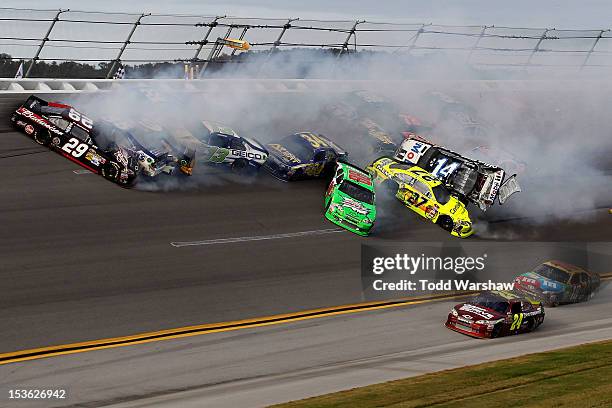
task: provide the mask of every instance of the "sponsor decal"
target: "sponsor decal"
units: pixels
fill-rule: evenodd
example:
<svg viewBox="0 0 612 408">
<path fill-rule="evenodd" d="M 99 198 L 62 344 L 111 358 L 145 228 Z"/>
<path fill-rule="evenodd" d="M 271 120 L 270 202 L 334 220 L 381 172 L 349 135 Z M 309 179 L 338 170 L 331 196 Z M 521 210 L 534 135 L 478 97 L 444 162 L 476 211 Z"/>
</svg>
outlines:
<svg viewBox="0 0 612 408">
<path fill-rule="evenodd" d="M 31 135 L 33 134 L 35 130 L 33 126 L 29 124 L 27 124 L 24 128 L 25 132 L 29 135 Z"/>
<path fill-rule="evenodd" d="M 495 316 L 484 309 L 480 307 L 474 305 L 468 304 L 463 304 L 459 310 L 469 312 L 477 315 L 484 318 L 485 319 L 491 319 Z"/>
<path fill-rule="evenodd" d="M 368 185 L 372 185 L 372 182 L 370 178 L 366 174 L 350 169 L 349 172 L 348 176 L 350 180 L 356 181 L 360 183 Z"/>
<path fill-rule="evenodd" d="M 26 122 L 19 120 L 16 123 L 17 126 L 25 127 L 27 124 Z"/>
<path fill-rule="evenodd" d="M 24 107 L 20 107 L 17 111 L 17 113 L 28 119 L 29 119 L 38 124 L 46 128 L 52 132 L 58 135 L 63 135 L 64 133 L 60 130 L 54 126 L 50 124 L 45 120 L 41 117 L 32 112 Z"/>
<path fill-rule="evenodd" d="M 122 150 L 118 150 L 120 151 L 115 152 L 115 156 L 117 160 L 125 166 L 127 166 L 127 158 L 125 154 L 124 154 Z"/>
<path fill-rule="evenodd" d="M 417 140 L 411 139 L 407 139 L 402 142 L 401 147 L 402 151 L 406 152 L 403 158 L 399 158 L 403 161 L 407 161 L 413 164 L 417 164 L 419 160 L 432 145 Z"/>
<path fill-rule="evenodd" d="M 503 179 L 504 174 L 503 171 L 497 171 L 493 179 L 491 192 L 489 195 L 489 200 L 493 201 L 497 195 Z"/>
<path fill-rule="evenodd" d="M 265 160 L 266 156 L 263 154 L 251 152 L 249 152 L 242 150 L 236 150 L 234 149 L 230 151 L 232 155 L 250 159 L 253 160 Z"/>
<path fill-rule="evenodd" d="M 51 141 L 51 145 L 53 146 L 57 146 L 59 145 L 61 140 L 60 139 L 60 138 L 56 136 L 57 137 L 53 137 Z"/>
<path fill-rule="evenodd" d="M 466 314 L 462 315 L 463 318 L 467 320 L 472 320 L 472 317 L 469 315 L 464 315 Z"/>
<path fill-rule="evenodd" d="M 427 218 L 433 219 L 436 215 L 438 212 L 438 206 L 436 205 L 432 206 L 427 206 L 425 210 L 425 211 Z"/>
<path fill-rule="evenodd" d="M 360 203 L 354 200 L 347 198 L 343 198 L 343 200 L 342 205 L 351 209 L 356 212 L 360 214 L 367 214 L 368 211 L 367 208 Z"/>
<path fill-rule="evenodd" d="M 296 156 L 289 151 L 283 146 L 279 144 L 270 144 L 269 146 L 281 154 L 284 159 L 290 161 L 294 163 L 301 163 L 301 160 Z"/>
<path fill-rule="evenodd" d="M 87 153 L 86 152 L 85 158 L 93 164 L 97 166 L 99 166 L 102 164 L 106 163 L 106 159 L 105 159 L 101 156 L 94 150 L 90 148 Z"/>
</svg>

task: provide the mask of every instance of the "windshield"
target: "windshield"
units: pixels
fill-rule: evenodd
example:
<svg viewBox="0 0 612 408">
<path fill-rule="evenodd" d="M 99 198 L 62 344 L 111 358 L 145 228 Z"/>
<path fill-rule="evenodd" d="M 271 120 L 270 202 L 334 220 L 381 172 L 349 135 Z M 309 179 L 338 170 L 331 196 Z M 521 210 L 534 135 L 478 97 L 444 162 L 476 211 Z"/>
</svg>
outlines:
<svg viewBox="0 0 612 408">
<path fill-rule="evenodd" d="M 432 188 L 435 197 L 440 204 L 444 204 L 448 203 L 451 197 L 449 190 L 445 188 L 442 184 Z"/>
<path fill-rule="evenodd" d="M 303 162 L 308 161 L 313 158 L 313 152 L 312 147 L 308 146 L 300 137 L 297 141 L 295 136 L 291 136 L 283 139 L 280 144 L 297 157 Z"/>
<path fill-rule="evenodd" d="M 490 294 L 485 293 L 477 296 L 470 301 L 472 304 L 491 309 L 501 314 L 505 314 L 508 309 L 508 302 L 500 297 Z"/>
<path fill-rule="evenodd" d="M 570 275 L 566 272 L 554 267 L 547 265 L 539 265 L 534 271 L 534 272 L 551 280 L 563 283 L 567 283 L 570 279 Z"/>
<path fill-rule="evenodd" d="M 358 185 L 347 180 L 346 180 L 340 185 L 339 190 L 342 192 L 359 201 L 364 202 L 370 204 L 374 204 L 374 194 L 370 191 Z"/>
</svg>

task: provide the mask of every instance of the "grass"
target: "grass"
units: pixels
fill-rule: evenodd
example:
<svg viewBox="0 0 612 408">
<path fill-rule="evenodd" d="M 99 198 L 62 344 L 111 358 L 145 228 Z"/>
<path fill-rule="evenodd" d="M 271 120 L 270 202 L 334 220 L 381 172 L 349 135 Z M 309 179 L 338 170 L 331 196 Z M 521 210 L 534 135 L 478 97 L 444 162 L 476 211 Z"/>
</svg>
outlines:
<svg viewBox="0 0 612 408">
<path fill-rule="evenodd" d="M 612 340 L 542 353 L 527 355 L 515 358 L 423 375 L 325 395 L 274 406 L 278 408 L 313 408 L 346 407 L 356 408 L 385 407 L 399 408 L 434 407 L 470 408 L 513 407 L 545 408 L 552 407 L 612 407 Z"/>
</svg>

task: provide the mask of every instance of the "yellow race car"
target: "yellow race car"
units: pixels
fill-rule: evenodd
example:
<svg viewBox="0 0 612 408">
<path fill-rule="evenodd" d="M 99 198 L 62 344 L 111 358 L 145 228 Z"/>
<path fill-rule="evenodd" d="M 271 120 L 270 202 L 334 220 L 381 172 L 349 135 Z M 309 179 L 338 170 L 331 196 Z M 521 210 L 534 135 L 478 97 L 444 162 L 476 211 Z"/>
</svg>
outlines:
<svg viewBox="0 0 612 408">
<path fill-rule="evenodd" d="M 366 169 L 372 176 L 376 184 L 390 192 L 409 208 L 421 216 L 432 221 L 455 236 L 463 238 L 470 236 L 474 233 L 469 215 L 465 205 L 446 188 L 441 181 L 425 170 L 417 166 L 398 162 L 390 158 L 383 157 L 376 160 Z"/>
</svg>

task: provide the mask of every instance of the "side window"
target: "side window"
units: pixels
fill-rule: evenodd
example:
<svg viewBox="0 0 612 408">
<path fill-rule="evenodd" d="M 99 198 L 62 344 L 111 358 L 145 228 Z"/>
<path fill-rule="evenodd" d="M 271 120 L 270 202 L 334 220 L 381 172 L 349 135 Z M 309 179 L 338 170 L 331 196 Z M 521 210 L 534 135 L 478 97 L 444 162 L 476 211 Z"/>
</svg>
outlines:
<svg viewBox="0 0 612 408">
<path fill-rule="evenodd" d="M 415 180 L 414 184 L 411 186 L 415 189 L 420 193 L 425 196 L 429 198 L 432 196 L 430 188 L 425 184 L 418 180 Z"/>
<path fill-rule="evenodd" d="M 78 126 L 74 125 L 70 131 L 70 134 L 75 137 L 82 141 L 87 142 L 89 138 L 89 134 Z"/>
<path fill-rule="evenodd" d="M 50 116 L 49 121 L 59 128 L 65 131 L 70 123 L 70 122 L 64 119 L 56 117 L 51 117 Z"/>
<path fill-rule="evenodd" d="M 570 280 L 570 284 L 575 285 L 579 284 L 580 283 L 580 279 L 579 274 L 573 274 Z"/>
<path fill-rule="evenodd" d="M 315 162 L 320 162 L 325 161 L 326 157 L 326 151 L 319 151 L 315 153 L 313 160 Z"/>
<path fill-rule="evenodd" d="M 210 145 L 224 148 L 229 148 L 229 142 L 227 137 L 220 135 L 216 133 L 214 133 L 210 135 L 209 143 Z"/>
<path fill-rule="evenodd" d="M 244 144 L 240 139 L 233 137 L 234 138 L 230 138 L 230 148 L 233 149 L 242 150 L 246 150 L 246 148 Z"/>
</svg>

